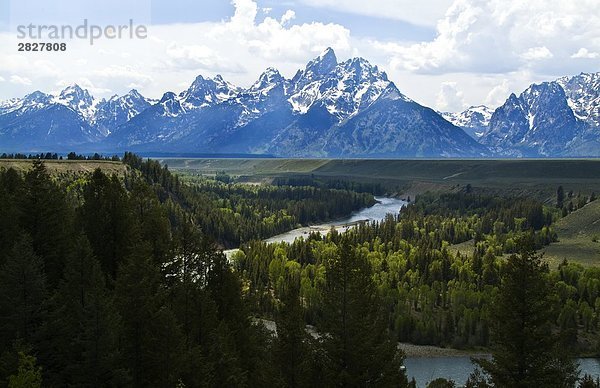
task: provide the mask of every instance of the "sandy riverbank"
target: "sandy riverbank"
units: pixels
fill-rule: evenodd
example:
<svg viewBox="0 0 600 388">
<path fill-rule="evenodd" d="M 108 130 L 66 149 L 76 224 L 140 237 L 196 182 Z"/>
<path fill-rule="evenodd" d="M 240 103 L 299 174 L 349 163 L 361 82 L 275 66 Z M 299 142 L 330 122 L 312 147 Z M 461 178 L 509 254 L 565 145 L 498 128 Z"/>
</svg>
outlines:
<svg viewBox="0 0 600 388">
<path fill-rule="evenodd" d="M 450 348 L 443 348 L 434 346 L 422 345 L 417 345 L 406 343 L 399 343 L 399 348 L 404 351 L 407 357 L 452 357 L 465 356 L 478 357 L 490 354 L 483 351 L 473 350 L 462 350 Z"/>
</svg>

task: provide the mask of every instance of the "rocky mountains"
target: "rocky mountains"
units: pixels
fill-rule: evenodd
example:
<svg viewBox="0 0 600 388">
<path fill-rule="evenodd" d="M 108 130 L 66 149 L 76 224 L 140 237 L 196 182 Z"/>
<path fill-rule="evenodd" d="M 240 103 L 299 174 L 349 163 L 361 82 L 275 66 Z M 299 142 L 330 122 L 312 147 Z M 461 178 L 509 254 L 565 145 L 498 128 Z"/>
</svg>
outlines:
<svg viewBox="0 0 600 388">
<path fill-rule="evenodd" d="M 401 92 L 382 70 L 359 57 L 339 63 L 333 50 L 327 49 L 288 80 L 273 68 L 268 68 L 250 88 L 239 88 L 218 76 L 211 78 L 197 77 L 189 88 L 179 93 L 166 92 L 160 100 L 147 99 L 135 90 L 109 99 L 96 99 L 86 90 L 74 84 L 54 95 L 36 91 L 23 97 L 0 102 L 0 152 L 68 151 L 87 152 L 117 152 L 128 150 L 144 153 L 265 154 L 283 157 L 367 157 L 371 158 L 406 157 L 545 157 L 600 156 L 600 73 L 563 77 L 554 81 L 531 85 L 518 96 L 511 94 L 503 105 L 494 110 L 483 106 L 472 107 L 461 113 L 439 113 L 412 100 Z"/>
</svg>

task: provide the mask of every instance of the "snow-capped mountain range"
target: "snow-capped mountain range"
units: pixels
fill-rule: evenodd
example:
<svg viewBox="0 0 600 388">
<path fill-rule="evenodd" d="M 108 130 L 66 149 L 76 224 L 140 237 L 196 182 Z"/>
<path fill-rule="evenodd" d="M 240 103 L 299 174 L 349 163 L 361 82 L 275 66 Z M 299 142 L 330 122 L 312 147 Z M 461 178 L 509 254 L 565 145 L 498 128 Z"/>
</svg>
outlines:
<svg viewBox="0 0 600 388">
<path fill-rule="evenodd" d="M 110 135 L 111 131 L 137 115 L 152 105 L 155 101 L 145 98 L 134 89 L 122 96 L 114 96 L 109 99 L 94 99 L 88 92 L 77 85 L 73 85 L 66 88 L 56 95 L 36 91 L 19 99 L 13 99 L 0 103 L 0 148 L 11 150 L 46 149 L 59 146 L 67 146 L 76 148 L 81 145 L 102 142 Z"/>
<path fill-rule="evenodd" d="M 0 102 L 0 151 L 93 151 L 116 152 L 124 150 L 184 153 L 254 153 L 301 157 L 439 157 L 532 156 L 600 156 L 600 73 L 578 75 L 531 86 L 519 96 L 512 94 L 502 106 L 494 110 L 484 106 L 476 106 L 459 113 L 439 113 L 415 102 L 403 94 L 382 70 L 360 57 L 338 62 L 333 49 L 328 49 L 310 62 L 291 79 L 287 79 L 275 69 L 269 67 L 250 88 L 240 88 L 217 76 L 213 78 L 197 77 L 189 88 L 179 93 L 166 92 L 159 101 L 148 99 L 135 90 L 109 99 L 96 99 L 86 90 L 74 84 L 54 95 L 36 91 L 22 98 Z"/>
</svg>

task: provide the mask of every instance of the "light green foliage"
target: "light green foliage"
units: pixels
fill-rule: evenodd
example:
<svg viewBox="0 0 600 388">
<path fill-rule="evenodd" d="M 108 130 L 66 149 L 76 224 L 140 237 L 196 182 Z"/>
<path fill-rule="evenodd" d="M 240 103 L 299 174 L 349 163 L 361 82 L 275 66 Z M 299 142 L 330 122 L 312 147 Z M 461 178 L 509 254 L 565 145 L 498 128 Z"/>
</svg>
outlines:
<svg viewBox="0 0 600 388">
<path fill-rule="evenodd" d="M 41 367 L 36 366 L 36 358 L 32 356 L 19 352 L 19 360 L 18 373 L 9 377 L 8 388 L 40 388 L 42 385 Z"/>
</svg>

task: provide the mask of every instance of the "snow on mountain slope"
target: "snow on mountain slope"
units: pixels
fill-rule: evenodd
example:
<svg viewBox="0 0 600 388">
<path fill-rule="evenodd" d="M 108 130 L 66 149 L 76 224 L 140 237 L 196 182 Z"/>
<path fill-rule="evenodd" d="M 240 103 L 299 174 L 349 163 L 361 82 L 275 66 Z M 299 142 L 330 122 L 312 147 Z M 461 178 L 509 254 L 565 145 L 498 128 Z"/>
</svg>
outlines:
<svg viewBox="0 0 600 388">
<path fill-rule="evenodd" d="M 505 103 L 494 112 L 491 118 L 488 129 L 481 139 L 482 143 L 491 147 L 501 153 L 525 156 L 558 156 L 568 154 L 568 145 L 581 134 L 583 127 L 582 122 L 576 118 L 567 101 L 565 90 L 556 82 L 545 82 L 540 84 L 534 84 L 529 87 L 518 97 L 513 93 Z"/>
<path fill-rule="evenodd" d="M 304 70 L 299 71 L 291 81 L 293 89 L 291 95 L 288 99 L 295 113 L 304 114 L 316 103 L 322 104 L 328 112 L 340 121 L 346 119 L 372 104 L 390 84 L 386 73 L 379 70 L 377 66 L 373 66 L 363 58 L 353 58 L 339 64 L 332 49 L 328 48 L 318 57 L 309 62 Z"/>
<path fill-rule="evenodd" d="M 568 99 L 568 103 L 577 118 L 585 122 L 592 127 L 600 127 L 600 72 L 595 73 L 582 73 L 576 76 L 567 76 L 559 78 L 556 82 L 563 88 Z"/>
<path fill-rule="evenodd" d="M 476 140 L 480 138 L 484 133 L 486 131 L 493 113 L 493 110 L 484 105 L 477 106 L 472 106 L 461 112 L 454 113 L 450 112 L 446 112 L 440 113 L 444 118 L 456 126 L 461 128 L 468 134 Z"/>
<path fill-rule="evenodd" d="M 108 100 L 103 100 L 96 105 L 96 111 L 91 120 L 91 124 L 104 136 L 108 136 L 114 129 L 130 120 L 158 101 L 149 99 L 141 95 L 137 90 L 133 89 L 123 96 L 114 95 Z"/>
<path fill-rule="evenodd" d="M 339 63 L 333 50 L 329 48 L 312 60 L 291 79 L 286 79 L 275 68 L 267 68 L 249 88 L 236 87 L 218 75 L 212 78 L 199 76 L 181 93 L 166 92 L 159 101 L 147 99 L 135 90 L 109 99 L 96 99 L 86 90 L 76 85 L 69 86 L 56 95 L 35 92 L 23 97 L 0 102 L 0 147 L 4 140 L 19 146 L 60 143 L 69 144 L 90 143 L 106 149 L 137 149 L 146 151 L 199 152 L 272 153 L 283 156 L 481 156 L 490 154 L 489 149 L 499 155 L 526 156 L 600 155 L 591 145 L 600 143 L 600 73 L 585 73 L 531 86 L 518 96 L 512 94 L 505 103 L 493 112 L 484 105 L 471 107 L 461 113 L 439 113 L 420 105 L 404 95 L 382 70 L 362 58 L 352 58 Z"/>
</svg>

